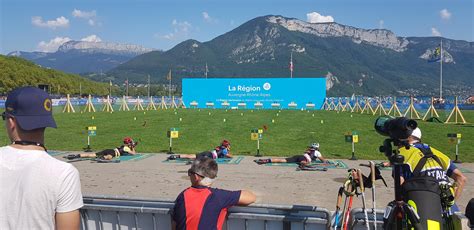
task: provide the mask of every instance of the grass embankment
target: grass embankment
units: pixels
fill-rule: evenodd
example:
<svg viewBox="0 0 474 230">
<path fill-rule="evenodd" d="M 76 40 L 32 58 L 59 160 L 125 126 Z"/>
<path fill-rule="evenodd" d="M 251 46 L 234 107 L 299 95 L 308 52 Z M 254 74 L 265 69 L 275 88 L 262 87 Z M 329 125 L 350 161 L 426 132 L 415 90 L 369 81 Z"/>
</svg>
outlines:
<svg viewBox="0 0 474 230">
<path fill-rule="evenodd" d="M 80 150 L 86 145 L 87 135 L 86 126 L 97 126 L 97 136 L 91 138 L 92 148 L 97 151 L 119 145 L 124 136 L 130 136 L 139 141 L 138 152 L 158 152 L 167 151 L 169 144 L 169 140 L 166 136 L 167 130 L 172 127 L 179 128 L 179 139 L 173 139 L 173 151 L 180 153 L 195 153 L 210 149 L 219 144 L 222 139 L 229 139 L 232 144 L 232 150 L 233 154 L 252 155 L 256 153 L 256 141 L 250 140 L 250 129 L 261 128 L 266 125 L 268 129 L 264 132 L 260 147 L 263 155 L 284 156 L 296 154 L 301 154 L 309 143 L 316 141 L 321 144 L 321 153 L 330 158 L 348 158 L 351 154 L 351 144 L 344 141 L 344 133 L 350 131 L 357 131 L 359 135 L 359 141 L 356 145 L 356 154 L 359 159 L 384 159 L 383 154 L 379 153 L 378 148 L 384 138 L 376 133 L 373 127 L 376 116 L 334 111 L 323 111 L 267 110 L 226 110 L 189 109 L 146 111 L 137 111 L 105 113 L 106 112 L 65 114 L 60 112 L 60 108 L 55 108 L 55 116 L 59 129 L 48 129 L 46 145 L 49 149 L 66 150 Z M 470 124 L 466 125 L 444 124 L 419 121 L 419 125 L 423 132 L 423 140 L 441 151 L 454 157 L 455 146 L 448 143 L 447 133 L 462 133 L 462 141 L 459 148 L 461 159 L 467 162 L 474 162 L 474 125 Z M 474 122 L 474 111 L 462 111 L 465 117 L 469 122 Z M 0 132 L 0 139 L 3 143 L 7 143 L 5 132 Z M 446 119 L 447 114 L 441 113 L 442 118 Z"/>
</svg>

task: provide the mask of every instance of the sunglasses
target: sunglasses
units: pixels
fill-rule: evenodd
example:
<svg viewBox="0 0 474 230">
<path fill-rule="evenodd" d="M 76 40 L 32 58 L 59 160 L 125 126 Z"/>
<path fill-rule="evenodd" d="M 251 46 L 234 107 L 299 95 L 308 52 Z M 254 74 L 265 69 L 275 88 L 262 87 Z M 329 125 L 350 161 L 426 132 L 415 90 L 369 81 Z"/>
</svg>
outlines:
<svg viewBox="0 0 474 230">
<path fill-rule="evenodd" d="M 3 112 L 2 115 L 2 119 L 5 120 L 7 119 L 5 118 L 12 118 L 13 116 L 5 112 Z"/>
<path fill-rule="evenodd" d="M 188 171 L 188 176 L 194 175 L 193 174 L 198 176 L 202 178 L 206 178 L 205 177 L 195 172 L 190 169 Z"/>
</svg>

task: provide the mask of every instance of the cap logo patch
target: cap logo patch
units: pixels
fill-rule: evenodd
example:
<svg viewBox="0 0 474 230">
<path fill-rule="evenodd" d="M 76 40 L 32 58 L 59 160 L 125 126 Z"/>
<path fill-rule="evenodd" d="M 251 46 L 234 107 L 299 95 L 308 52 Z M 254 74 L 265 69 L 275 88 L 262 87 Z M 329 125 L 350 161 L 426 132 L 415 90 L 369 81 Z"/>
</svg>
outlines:
<svg viewBox="0 0 474 230">
<path fill-rule="evenodd" d="M 52 104 L 50 99 L 48 97 L 44 102 L 44 107 L 46 111 L 50 112 L 52 108 Z"/>
</svg>

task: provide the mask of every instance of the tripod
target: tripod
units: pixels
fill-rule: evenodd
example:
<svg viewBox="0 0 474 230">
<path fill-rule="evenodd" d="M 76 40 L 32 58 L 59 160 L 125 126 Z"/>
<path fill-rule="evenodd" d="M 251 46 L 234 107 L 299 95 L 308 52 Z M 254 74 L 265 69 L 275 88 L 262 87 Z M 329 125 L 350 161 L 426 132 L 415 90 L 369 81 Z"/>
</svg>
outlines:
<svg viewBox="0 0 474 230">
<path fill-rule="evenodd" d="M 389 159 L 394 169 L 394 178 L 395 196 L 395 200 L 389 203 L 385 211 L 384 216 L 384 220 L 383 229 L 390 230 L 398 229 L 396 230 L 409 229 L 412 227 L 417 230 L 424 230 L 420 222 L 420 218 L 415 210 L 410 206 L 403 200 L 402 192 L 402 188 L 400 182 L 401 168 L 404 160 L 403 156 L 398 154 L 397 150 L 392 151 L 392 139 L 386 139 L 380 149 L 382 153 L 383 151 Z M 406 222 L 407 217 L 410 223 Z"/>
</svg>

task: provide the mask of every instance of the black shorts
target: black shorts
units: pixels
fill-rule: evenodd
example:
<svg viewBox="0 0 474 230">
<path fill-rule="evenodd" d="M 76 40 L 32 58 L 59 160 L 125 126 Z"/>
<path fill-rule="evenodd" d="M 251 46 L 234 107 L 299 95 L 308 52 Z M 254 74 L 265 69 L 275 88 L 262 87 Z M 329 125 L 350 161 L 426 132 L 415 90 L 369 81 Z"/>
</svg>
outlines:
<svg viewBox="0 0 474 230">
<path fill-rule="evenodd" d="M 97 157 L 102 157 L 108 155 L 112 155 L 110 156 L 115 157 L 115 150 L 113 149 L 106 149 L 97 153 L 96 154 Z"/>
<path fill-rule="evenodd" d="M 205 158 L 207 158 L 205 157 L 213 159 L 213 155 L 212 153 L 207 151 L 208 152 L 204 152 L 197 154 L 196 155 L 196 159 Z"/>
<path fill-rule="evenodd" d="M 302 161 L 307 161 L 306 157 L 305 157 L 302 155 L 297 155 L 287 158 L 285 158 L 286 162 L 289 163 L 300 163 Z"/>
</svg>

